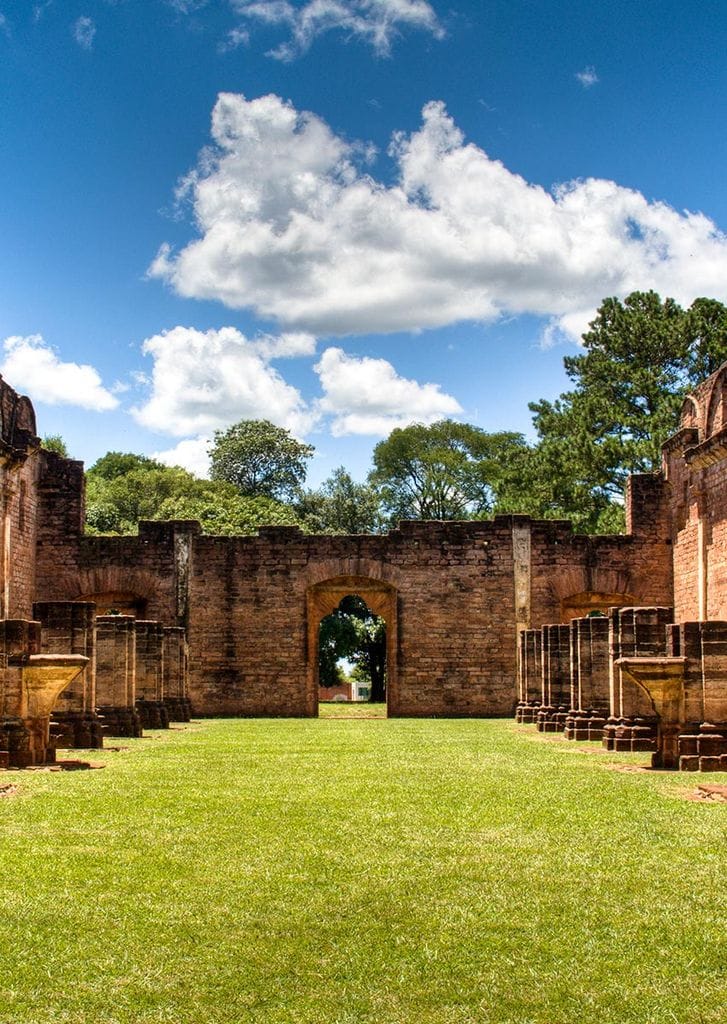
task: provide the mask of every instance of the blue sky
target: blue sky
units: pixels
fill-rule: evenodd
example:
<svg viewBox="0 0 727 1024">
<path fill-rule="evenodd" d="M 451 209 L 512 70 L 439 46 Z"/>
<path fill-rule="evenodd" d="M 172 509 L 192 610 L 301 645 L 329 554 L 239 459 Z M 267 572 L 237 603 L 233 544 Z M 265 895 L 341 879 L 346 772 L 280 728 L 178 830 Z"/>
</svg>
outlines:
<svg viewBox="0 0 727 1024">
<path fill-rule="evenodd" d="M 317 446 L 309 482 L 317 484 L 342 462 L 362 479 L 374 444 L 397 424 L 454 416 L 490 429 L 530 430 L 529 400 L 553 397 L 567 386 L 561 364 L 603 296 L 652 287 L 687 304 L 702 293 L 727 301 L 727 204 L 723 170 L 727 163 L 727 7 L 720 0 L 577 2 L 370 0 L 0 0 L 0 373 L 35 401 L 41 433 L 62 433 L 73 455 L 89 463 L 109 449 L 141 451 L 200 469 L 211 432 L 241 418 L 266 416 Z"/>
</svg>

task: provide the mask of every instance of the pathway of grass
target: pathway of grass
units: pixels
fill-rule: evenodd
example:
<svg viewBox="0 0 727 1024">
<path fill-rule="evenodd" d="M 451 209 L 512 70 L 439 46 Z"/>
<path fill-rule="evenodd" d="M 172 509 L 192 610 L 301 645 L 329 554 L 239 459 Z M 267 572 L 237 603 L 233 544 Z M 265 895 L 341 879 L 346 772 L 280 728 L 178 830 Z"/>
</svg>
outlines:
<svg viewBox="0 0 727 1024">
<path fill-rule="evenodd" d="M 608 756 L 537 736 L 509 721 L 318 720 L 214 721 L 128 743 L 128 750 L 104 753 L 105 771 L 3 775 L 20 786 L 18 795 L 0 800 L 0 1023 L 5 1024 L 218 1024 L 576 1024 L 724 1024 L 727 1001 L 726 892 L 727 805 L 688 803 L 679 796 L 695 786 L 695 777 L 617 773 L 603 766 Z"/>
</svg>

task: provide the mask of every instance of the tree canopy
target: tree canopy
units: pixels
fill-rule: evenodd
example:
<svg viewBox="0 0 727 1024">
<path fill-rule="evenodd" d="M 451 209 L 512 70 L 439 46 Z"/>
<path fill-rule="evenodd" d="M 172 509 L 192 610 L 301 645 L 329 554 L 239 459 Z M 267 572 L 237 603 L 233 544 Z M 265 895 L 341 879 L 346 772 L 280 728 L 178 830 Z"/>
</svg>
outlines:
<svg viewBox="0 0 727 1024">
<path fill-rule="evenodd" d="M 497 504 L 498 489 L 504 484 L 508 468 L 527 447 L 521 434 L 506 432 L 488 433 L 475 426 L 443 419 L 430 425 L 416 424 L 396 429 L 375 447 L 373 454 L 374 467 L 369 479 L 379 492 L 383 507 L 392 519 L 423 519 L 444 520 L 478 518 L 490 513 Z"/>
<path fill-rule="evenodd" d="M 251 497 L 242 496 L 234 485 L 220 481 L 201 480 L 179 467 L 168 467 L 148 457 L 110 451 L 88 471 L 86 479 L 86 531 L 92 533 L 128 534 L 137 532 L 139 520 L 197 519 L 205 532 L 222 535 L 241 535 L 253 533 L 262 525 L 296 525 L 299 521 L 294 511 L 284 504 L 263 496 Z"/>
<path fill-rule="evenodd" d="M 280 501 L 293 500 L 306 479 L 307 463 L 314 453 L 313 446 L 298 441 L 286 430 L 266 420 L 243 420 L 223 431 L 216 431 L 210 450 L 211 467 L 210 476 L 213 481 L 223 481 L 233 484 L 242 495 L 249 497 L 265 497 Z"/>
<path fill-rule="evenodd" d="M 536 513 L 574 518 L 577 526 L 588 531 L 611 527 L 620 515 L 613 505 L 619 502 L 628 474 L 654 471 L 660 467 L 661 446 L 678 425 L 679 410 L 685 394 L 727 359 L 727 308 L 715 300 L 699 298 L 685 311 L 671 298 L 662 299 L 654 291 L 631 293 L 624 301 L 610 297 L 602 303 L 583 338 L 584 353 L 564 358 L 564 366 L 575 387 L 552 402 L 544 400 L 530 404 L 539 440 L 525 477 L 526 503 Z"/>
<path fill-rule="evenodd" d="M 365 534 L 379 532 L 382 527 L 379 496 L 375 488 L 369 484 L 356 483 L 342 465 L 316 490 L 302 491 L 295 503 L 295 509 L 306 530 L 312 533 L 345 534 Z"/>
</svg>

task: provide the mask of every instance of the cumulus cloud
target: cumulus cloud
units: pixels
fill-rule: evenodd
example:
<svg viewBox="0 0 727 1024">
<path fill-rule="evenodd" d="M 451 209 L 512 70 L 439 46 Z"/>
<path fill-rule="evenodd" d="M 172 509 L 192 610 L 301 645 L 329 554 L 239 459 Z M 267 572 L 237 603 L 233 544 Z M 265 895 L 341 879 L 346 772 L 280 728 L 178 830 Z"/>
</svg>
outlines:
<svg viewBox="0 0 727 1024">
<path fill-rule="evenodd" d="M 86 16 L 80 16 L 74 24 L 73 30 L 74 38 L 80 47 L 88 51 L 92 50 L 96 29 L 95 24 L 91 18 Z"/>
<path fill-rule="evenodd" d="M 153 430 L 181 437 L 192 435 L 203 437 L 240 419 L 251 418 L 268 419 L 296 434 L 304 434 L 313 424 L 314 416 L 297 389 L 289 385 L 269 363 L 272 358 L 310 353 L 313 340 L 308 335 L 294 334 L 250 340 L 232 327 L 204 332 L 191 328 L 179 326 L 147 339 L 141 349 L 154 360 L 150 395 L 143 404 L 132 409 L 132 414 L 139 423 Z"/>
<path fill-rule="evenodd" d="M 385 186 L 360 167 L 362 149 L 337 136 L 319 116 L 299 112 L 275 95 L 249 100 L 238 94 L 221 94 L 213 110 L 213 145 L 185 181 L 201 235 L 176 254 L 163 245 L 148 272 L 167 281 L 182 296 L 217 300 L 233 308 L 249 308 L 290 328 L 307 330 L 319 335 L 414 330 L 525 313 L 553 318 L 553 324 L 576 337 L 604 296 L 651 288 L 689 304 L 698 294 L 727 299 L 727 238 L 705 214 L 679 211 L 611 181 L 593 178 L 561 184 L 551 190 L 529 183 L 465 139 L 440 102 L 427 103 L 419 131 L 395 134 L 390 151 L 398 166 L 398 181 Z"/>
<path fill-rule="evenodd" d="M 392 365 L 384 359 L 348 356 L 341 348 L 331 347 L 324 351 L 316 367 L 324 394 L 318 404 L 322 412 L 333 416 L 331 431 L 334 436 L 349 434 L 377 435 L 384 436 L 397 427 L 402 427 L 414 422 L 428 423 L 461 412 L 461 405 L 451 396 L 442 392 L 439 385 L 428 383 L 423 384 L 399 376 Z"/>
<path fill-rule="evenodd" d="M 589 65 L 574 75 L 584 88 L 588 89 L 599 82 L 599 78 L 593 65 Z"/>
<path fill-rule="evenodd" d="M 119 403 L 112 393 L 104 387 L 96 369 L 89 365 L 61 361 L 54 349 L 45 342 L 42 336 L 37 334 L 28 336 L 12 336 L 5 339 L 3 345 L 5 356 L 0 368 L 0 373 L 17 389 L 28 393 L 32 399 L 54 405 L 61 404 L 76 406 L 95 411 L 106 411 L 116 408 Z"/>
<path fill-rule="evenodd" d="M 166 465 L 181 467 L 199 477 L 205 478 L 209 476 L 210 460 L 208 451 L 212 440 L 210 436 L 201 436 L 180 441 L 174 448 L 153 453 L 152 457 Z"/>
<path fill-rule="evenodd" d="M 290 32 L 290 38 L 268 54 L 280 60 L 291 60 L 308 49 L 316 38 L 330 31 L 344 31 L 348 37 L 358 37 L 368 42 L 380 56 L 387 56 L 390 52 L 393 38 L 401 28 L 413 28 L 427 31 L 437 38 L 443 38 L 444 31 L 431 4 L 425 0 L 310 0 L 297 4 L 284 0 L 231 0 L 232 7 L 241 16 L 267 25 L 282 26 Z"/>
</svg>

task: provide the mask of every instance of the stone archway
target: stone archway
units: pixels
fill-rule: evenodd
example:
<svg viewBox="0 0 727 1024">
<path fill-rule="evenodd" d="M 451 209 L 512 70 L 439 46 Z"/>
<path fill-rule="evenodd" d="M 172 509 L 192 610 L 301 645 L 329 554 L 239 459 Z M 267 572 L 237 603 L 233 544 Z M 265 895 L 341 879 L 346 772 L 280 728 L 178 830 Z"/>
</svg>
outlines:
<svg viewBox="0 0 727 1024">
<path fill-rule="evenodd" d="M 333 612 L 347 595 L 355 594 L 362 598 L 371 611 L 386 621 L 387 668 L 387 707 L 389 714 L 395 714 L 398 708 L 399 694 L 397 671 L 398 630 L 397 615 L 397 591 L 392 585 L 382 580 L 368 577 L 340 575 L 317 583 L 309 587 L 306 593 L 307 653 L 306 704 L 307 715 L 318 716 L 319 654 L 319 629 L 322 619 Z"/>
</svg>

